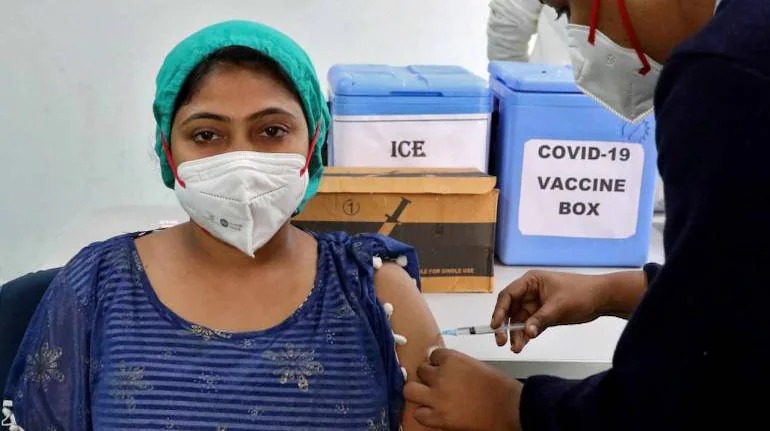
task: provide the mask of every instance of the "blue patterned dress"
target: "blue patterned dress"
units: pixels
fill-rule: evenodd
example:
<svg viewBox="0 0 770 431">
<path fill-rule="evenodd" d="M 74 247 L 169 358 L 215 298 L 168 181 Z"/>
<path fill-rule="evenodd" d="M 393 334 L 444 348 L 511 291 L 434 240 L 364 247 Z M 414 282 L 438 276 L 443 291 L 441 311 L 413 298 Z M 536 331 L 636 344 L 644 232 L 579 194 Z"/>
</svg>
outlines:
<svg viewBox="0 0 770 431">
<path fill-rule="evenodd" d="M 314 234 L 318 241 L 318 270 L 315 284 L 304 304 L 282 323 L 267 330 L 245 333 L 221 332 L 187 322 L 159 302 L 148 280 L 133 241 L 139 234 L 129 234 L 91 245 L 79 253 L 54 280 L 32 321 L 10 374 L 4 398 L 12 401 L 16 422 L 27 431 L 68 430 L 359 430 L 366 431 L 397 430 L 403 405 L 403 381 L 388 320 L 374 293 L 372 257 L 379 256 L 388 260 L 404 254 L 408 259 L 407 271 L 415 278 L 419 276 L 413 249 L 387 238 L 373 235 Z"/>
</svg>

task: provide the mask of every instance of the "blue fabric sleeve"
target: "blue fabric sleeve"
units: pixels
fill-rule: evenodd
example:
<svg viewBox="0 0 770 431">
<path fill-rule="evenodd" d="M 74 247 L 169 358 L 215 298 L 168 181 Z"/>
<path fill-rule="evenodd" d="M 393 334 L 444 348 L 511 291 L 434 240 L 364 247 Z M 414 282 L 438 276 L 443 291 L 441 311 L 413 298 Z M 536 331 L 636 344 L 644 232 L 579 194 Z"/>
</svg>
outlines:
<svg viewBox="0 0 770 431">
<path fill-rule="evenodd" d="M 90 412 L 89 338 L 91 331 L 93 302 L 90 296 L 95 264 L 86 250 L 80 254 L 54 278 L 31 320 L 10 371 L 5 390 L 4 399 L 13 401 L 13 411 L 17 424 L 27 431 L 56 429 L 86 431 L 91 429 Z"/>
<path fill-rule="evenodd" d="M 344 274 L 349 293 L 356 296 L 354 300 L 360 305 L 371 328 L 377 339 L 380 355 L 385 368 L 386 381 L 390 403 L 389 422 L 391 431 L 398 431 L 404 406 L 403 390 L 404 384 L 403 377 L 395 350 L 394 339 L 389 321 L 376 295 L 374 283 L 373 257 L 379 257 L 385 262 L 394 261 L 401 256 L 407 257 L 407 264 L 404 269 L 416 280 L 418 289 L 420 284 L 418 258 L 414 248 L 379 234 L 362 234 L 350 237 L 343 233 L 339 238 L 344 245 L 348 261 L 353 260 L 356 273 Z"/>
<path fill-rule="evenodd" d="M 19 347 L 23 339 L 28 324 L 31 320 L 36 309 L 52 281 L 59 272 L 61 268 L 56 268 L 28 274 L 7 283 L 0 288 L 0 384 L 4 393 L 9 370 L 12 365 Z"/>
</svg>

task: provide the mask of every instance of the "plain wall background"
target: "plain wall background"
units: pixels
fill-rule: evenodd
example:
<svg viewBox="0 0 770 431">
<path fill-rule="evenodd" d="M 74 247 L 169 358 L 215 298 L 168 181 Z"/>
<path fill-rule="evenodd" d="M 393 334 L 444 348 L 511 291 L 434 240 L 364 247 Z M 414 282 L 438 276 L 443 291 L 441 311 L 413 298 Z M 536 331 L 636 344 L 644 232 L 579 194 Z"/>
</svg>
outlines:
<svg viewBox="0 0 770 431">
<path fill-rule="evenodd" d="M 188 0 L 30 0 L 22 1 L 0 0 L 0 156 L 0 282 L 39 268 L 56 249 L 73 224 L 99 210 L 122 205 L 176 205 L 174 194 L 163 186 L 151 147 L 155 130 L 151 111 L 156 73 L 166 53 L 182 38 L 206 25 L 226 19 L 252 19 L 276 27 L 296 39 L 310 54 L 324 83 L 327 69 L 335 63 L 459 64 L 486 78 L 486 23 L 489 8 L 485 0 L 238 0 L 216 1 Z"/>
</svg>

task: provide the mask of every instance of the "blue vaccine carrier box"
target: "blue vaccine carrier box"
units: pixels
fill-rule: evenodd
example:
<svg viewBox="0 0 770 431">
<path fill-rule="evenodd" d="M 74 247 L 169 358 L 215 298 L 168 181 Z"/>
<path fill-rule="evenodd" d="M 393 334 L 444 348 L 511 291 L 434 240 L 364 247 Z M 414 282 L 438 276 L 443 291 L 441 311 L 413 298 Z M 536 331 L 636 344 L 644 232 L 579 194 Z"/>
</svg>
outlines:
<svg viewBox="0 0 770 431">
<path fill-rule="evenodd" d="M 491 92 L 486 80 L 459 66 L 443 65 L 426 65 L 396 66 L 369 64 L 338 64 L 328 71 L 329 95 L 333 123 L 329 140 L 328 165 L 345 167 L 420 168 L 475 168 L 483 172 L 488 171 L 490 129 L 492 106 Z"/>
<path fill-rule="evenodd" d="M 656 170 L 655 121 L 651 114 L 638 123 L 625 122 L 576 87 L 572 67 L 510 62 L 493 62 L 489 64 L 490 83 L 499 117 L 493 139 L 494 165 L 500 191 L 496 253 L 500 262 L 506 265 L 559 266 L 638 267 L 646 262 L 651 236 Z"/>
</svg>

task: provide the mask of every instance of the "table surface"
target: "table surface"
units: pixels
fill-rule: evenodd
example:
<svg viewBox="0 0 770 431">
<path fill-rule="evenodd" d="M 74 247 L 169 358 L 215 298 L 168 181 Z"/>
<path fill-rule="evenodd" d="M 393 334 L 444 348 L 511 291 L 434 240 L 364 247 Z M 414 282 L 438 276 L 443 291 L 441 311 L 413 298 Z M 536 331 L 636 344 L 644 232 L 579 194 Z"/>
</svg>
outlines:
<svg viewBox="0 0 770 431">
<path fill-rule="evenodd" d="M 535 374 L 549 374 L 569 378 L 581 378 L 604 370 L 610 367 L 615 346 L 625 326 L 625 320 L 612 317 L 602 317 L 590 323 L 551 328 L 529 343 L 521 354 L 514 354 L 506 347 L 497 347 L 492 335 L 482 335 L 445 338 L 447 346 L 489 363 L 516 377 L 525 377 Z M 182 222 L 188 218 L 179 207 L 135 206 L 110 208 L 93 214 L 70 228 L 55 251 L 43 264 L 42 269 L 64 265 L 84 245 L 122 233 L 156 228 L 166 223 Z M 495 265 L 495 293 L 472 293 L 424 294 L 425 298 L 441 329 L 488 323 L 499 291 L 532 268 Z M 660 231 L 661 221 L 657 219 L 651 238 L 648 260 L 663 263 L 662 235 Z M 612 268 L 559 268 L 556 270 L 592 274 L 606 273 L 616 270 Z"/>
</svg>

